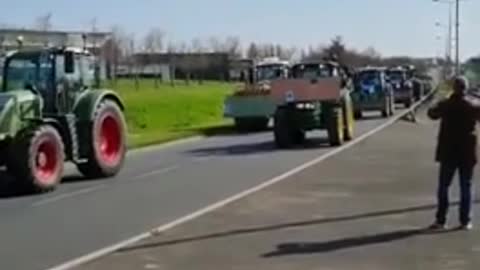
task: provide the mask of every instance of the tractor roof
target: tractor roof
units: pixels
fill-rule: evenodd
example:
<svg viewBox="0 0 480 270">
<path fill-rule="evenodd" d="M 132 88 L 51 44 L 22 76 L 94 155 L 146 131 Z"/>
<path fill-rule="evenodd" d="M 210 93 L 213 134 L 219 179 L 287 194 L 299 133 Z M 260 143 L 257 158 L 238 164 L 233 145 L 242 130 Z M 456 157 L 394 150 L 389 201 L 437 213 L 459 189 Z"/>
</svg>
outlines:
<svg viewBox="0 0 480 270">
<path fill-rule="evenodd" d="M 294 67 L 298 66 L 307 65 L 307 66 L 312 65 L 328 65 L 337 67 L 340 65 L 336 62 L 330 61 L 302 61 L 304 62 L 299 62 L 293 65 Z"/>
<path fill-rule="evenodd" d="M 364 67 L 359 68 L 358 67 L 357 72 L 368 71 L 386 71 L 387 69 L 386 67 L 376 66 L 366 66 Z"/>
<path fill-rule="evenodd" d="M 61 54 L 65 52 L 73 52 L 77 54 L 81 54 L 90 55 L 90 52 L 82 48 L 76 47 L 47 47 L 49 48 L 35 49 L 20 49 L 14 50 L 7 52 L 6 57 L 8 58 L 13 56 L 22 57 L 30 57 L 38 54 L 45 53 Z"/>
</svg>

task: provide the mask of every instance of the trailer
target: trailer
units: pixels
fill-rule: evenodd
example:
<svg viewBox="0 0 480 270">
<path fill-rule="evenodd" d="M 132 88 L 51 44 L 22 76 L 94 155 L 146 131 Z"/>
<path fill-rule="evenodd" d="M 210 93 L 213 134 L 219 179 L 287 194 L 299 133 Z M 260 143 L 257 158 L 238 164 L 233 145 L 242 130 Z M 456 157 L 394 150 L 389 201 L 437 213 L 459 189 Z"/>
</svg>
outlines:
<svg viewBox="0 0 480 270">
<path fill-rule="evenodd" d="M 351 79 L 345 71 L 338 63 L 329 61 L 307 62 L 295 64 L 291 70 L 292 78 L 273 81 L 271 87 L 271 98 L 275 102 L 274 127 L 274 139 L 277 146 L 281 148 L 285 148 L 305 142 L 307 132 L 312 130 L 321 129 L 327 131 L 329 144 L 333 146 L 340 145 L 354 137 L 354 122 L 352 100 L 350 96 L 351 89 Z"/>
<path fill-rule="evenodd" d="M 266 58 L 259 62 L 245 65 L 242 68 L 242 84 L 236 86 L 236 89 L 232 95 L 227 96 L 224 102 L 224 117 L 233 119 L 236 127 L 239 131 L 248 131 L 265 130 L 268 126 L 270 120 L 275 110 L 275 106 L 270 97 L 270 83 L 275 80 L 289 77 L 289 65 L 288 61 L 282 61 L 277 58 Z"/>
</svg>

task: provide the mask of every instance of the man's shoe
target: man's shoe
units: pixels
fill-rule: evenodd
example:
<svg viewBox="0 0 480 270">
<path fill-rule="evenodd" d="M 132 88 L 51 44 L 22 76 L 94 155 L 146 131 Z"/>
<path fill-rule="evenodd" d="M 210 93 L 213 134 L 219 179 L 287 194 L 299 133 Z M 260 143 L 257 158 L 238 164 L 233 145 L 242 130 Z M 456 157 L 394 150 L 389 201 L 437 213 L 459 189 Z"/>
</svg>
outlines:
<svg viewBox="0 0 480 270">
<path fill-rule="evenodd" d="M 436 222 L 434 223 L 428 227 L 428 229 L 433 230 L 441 230 L 446 229 L 446 225 L 441 223 Z"/>
<path fill-rule="evenodd" d="M 468 230 L 466 231 L 471 230 L 473 229 L 473 224 L 470 222 L 471 223 L 463 224 L 458 228 L 461 230 Z"/>
</svg>

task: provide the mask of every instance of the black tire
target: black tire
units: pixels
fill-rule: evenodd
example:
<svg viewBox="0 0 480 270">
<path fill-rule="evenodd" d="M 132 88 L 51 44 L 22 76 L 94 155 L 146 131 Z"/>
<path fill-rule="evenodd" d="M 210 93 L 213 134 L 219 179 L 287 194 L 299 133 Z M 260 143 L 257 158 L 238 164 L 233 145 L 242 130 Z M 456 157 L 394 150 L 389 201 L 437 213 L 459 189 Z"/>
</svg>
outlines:
<svg viewBox="0 0 480 270">
<path fill-rule="evenodd" d="M 354 118 L 357 119 L 361 119 L 363 117 L 362 112 L 363 111 L 358 110 L 354 112 Z"/>
<path fill-rule="evenodd" d="M 404 103 L 405 108 L 410 108 L 412 105 L 413 101 L 411 100 L 414 98 L 411 98 Z"/>
<path fill-rule="evenodd" d="M 126 140 L 126 123 L 123 113 L 117 104 L 113 101 L 106 99 L 100 103 L 95 112 L 93 122 L 84 125 L 80 127 L 82 134 L 85 134 L 86 139 L 81 141 L 85 144 L 80 146 L 86 148 L 86 162 L 77 164 L 78 169 L 86 178 L 105 178 L 115 176 L 123 167 L 127 149 Z M 112 138 L 104 138 L 109 136 L 101 133 L 101 128 L 105 128 L 105 119 L 108 119 L 108 124 L 115 126 L 118 130 L 112 127 Z M 105 148 L 112 148 L 109 150 L 101 150 L 99 144 L 102 137 L 108 142 Z M 106 157 L 107 153 L 104 151 L 111 151 L 110 157 Z"/>
<path fill-rule="evenodd" d="M 288 117 L 288 112 L 285 108 L 280 108 L 276 110 L 274 117 L 274 134 L 275 144 L 280 148 L 288 148 L 294 143 L 295 139 L 292 132 Z"/>
<path fill-rule="evenodd" d="M 267 129 L 268 128 L 269 118 L 265 117 L 257 117 L 253 118 L 235 118 L 234 120 L 235 124 L 235 128 L 240 132 L 245 132 L 262 131 Z"/>
<path fill-rule="evenodd" d="M 304 143 L 306 139 L 306 135 L 305 131 L 296 129 L 298 130 L 293 131 L 293 135 L 292 133 L 294 143 L 297 144 L 302 144 Z"/>
<path fill-rule="evenodd" d="M 253 129 L 256 131 L 263 131 L 267 129 L 268 128 L 269 118 L 260 117 L 252 120 L 253 122 Z"/>
<path fill-rule="evenodd" d="M 341 107 L 332 107 L 332 108 L 327 111 L 329 111 L 329 115 L 327 117 L 327 129 L 329 140 L 330 145 L 333 146 L 338 146 L 343 144 L 344 143 L 344 139 L 343 116 L 343 111 Z"/>
<path fill-rule="evenodd" d="M 60 183 L 63 176 L 65 156 L 64 148 L 64 144 L 60 135 L 56 128 L 50 125 L 41 125 L 33 129 L 27 131 L 17 139 L 19 140 L 12 144 L 10 155 L 11 159 L 7 161 L 7 166 L 8 170 L 16 179 L 20 185 L 20 188 L 30 192 L 41 193 L 54 190 Z"/>
</svg>

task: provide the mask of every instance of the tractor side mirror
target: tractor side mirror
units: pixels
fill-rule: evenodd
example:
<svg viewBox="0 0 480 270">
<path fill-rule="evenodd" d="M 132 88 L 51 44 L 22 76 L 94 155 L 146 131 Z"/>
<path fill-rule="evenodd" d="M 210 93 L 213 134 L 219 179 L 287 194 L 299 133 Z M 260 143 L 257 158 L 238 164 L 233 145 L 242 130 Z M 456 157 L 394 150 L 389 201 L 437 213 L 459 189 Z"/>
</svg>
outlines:
<svg viewBox="0 0 480 270">
<path fill-rule="evenodd" d="M 74 55 L 74 53 L 72 52 L 65 52 L 65 61 L 64 70 L 66 74 L 71 74 L 75 72 Z"/>
</svg>

